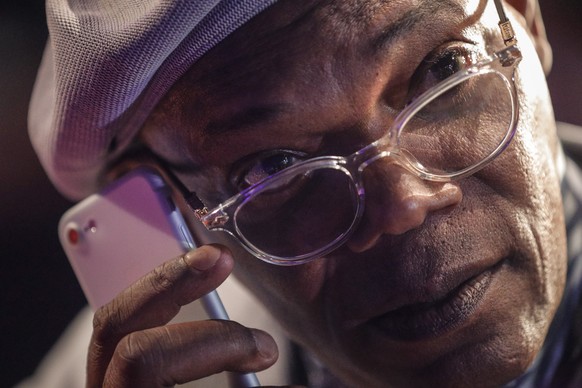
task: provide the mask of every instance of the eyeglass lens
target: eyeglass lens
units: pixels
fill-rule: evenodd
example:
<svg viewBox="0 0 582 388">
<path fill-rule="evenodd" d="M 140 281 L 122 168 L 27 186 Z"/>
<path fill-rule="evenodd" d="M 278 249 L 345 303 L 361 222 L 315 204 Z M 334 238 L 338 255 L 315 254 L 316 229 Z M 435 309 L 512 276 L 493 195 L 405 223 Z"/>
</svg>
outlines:
<svg viewBox="0 0 582 388">
<path fill-rule="evenodd" d="M 509 86 L 499 73 L 489 72 L 472 77 L 442 94 L 424 107 L 413 116 L 402 129 L 399 138 L 399 147 L 410 155 L 428 171 L 437 174 L 457 172 L 477 164 L 492 154 L 502 142 L 511 124 L 512 116 L 512 104 Z"/>
<path fill-rule="evenodd" d="M 258 249 L 270 255 L 281 257 L 295 257 L 311 253 L 331 244 L 348 231 L 354 219 L 358 200 L 352 178 L 342 170 L 334 168 L 321 168 L 285 180 L 263 190 L 240 206 L 235 215 L 236 226 L 241 236 Z"/>
</svg>

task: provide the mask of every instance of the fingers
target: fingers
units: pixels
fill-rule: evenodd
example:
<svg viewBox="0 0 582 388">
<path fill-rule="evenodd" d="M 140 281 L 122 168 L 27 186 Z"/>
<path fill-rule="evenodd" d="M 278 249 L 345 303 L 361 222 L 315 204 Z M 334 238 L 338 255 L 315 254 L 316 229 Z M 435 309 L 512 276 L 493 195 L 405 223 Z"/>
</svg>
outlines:
<svg viewBox="0 0 582 388">
<path fill-rule="evenodd" d="M 95 315 L 94 327 L 109 337 L 111 332 L 118 332 L 122 334 L 167 323 L 178 313 L 180 307 L 197 299 L 209 292 L 221 284 L 231 272 L 233 264 L 232 258 L 226 249 L 215 246 L 204 246 L 163 264 L 152 271 L 125 290 L 111 302 L 98 310 Z M 139 314 L 139 320 L 133 320 L 128 318 Z"/>
<path fill-rule="evenodd" d="M 170 321 L 178 312 L 180 307 L 199 298 L 218 286 L 231 273 L 233 262 L 230 252 L 218 246 L 204 246 L 166 263 L 154 270 L 124 291 L 111 302 L 98 310 L 94 319 L 94 329 L 88 356 L 88 386 L 101 386 L 108 365 L 120 340 L 129 334 L 163 325 Z"/>
<path fill-rule="evenodd" d="M 231 321 L 206 321 L 186 323 L 156 328 L 128 335 L 119 343 L 104 380 L 104 386 L 113 387 L 150 387 L 171 386 L 194 380 L 223 371 L 249 372 L 265 369 L 275 362 L 278 354 L 275 342 L 270 336 L 261 331 L 250 329 Z"/>
</svg>

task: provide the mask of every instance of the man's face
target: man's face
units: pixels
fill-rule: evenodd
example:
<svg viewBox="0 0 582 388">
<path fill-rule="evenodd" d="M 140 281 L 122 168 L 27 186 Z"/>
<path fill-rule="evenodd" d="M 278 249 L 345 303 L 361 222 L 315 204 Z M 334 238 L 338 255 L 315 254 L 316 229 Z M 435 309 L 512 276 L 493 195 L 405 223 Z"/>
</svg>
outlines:
<svg viewBox="0 0 582 388">
<path fill-rule="evenodd" d="M 366 208 L 363 220 L 348 243 L 325 257 L 297 267 L 279 267 L 257 260 L 227 236 L 215 232 L 203 237 L 228 244 L 237 259 L 236 274 L 279 320 L 291 337 L 317 354 L 342 379 L 357 386 L 416 385 L 497 385 L 521 374 L 539 350 L 562 293 L 565 268 L 565 240 L 556 159 L 555 128 L 544 76 L 531 41 L 523 28 L 514 21 L 524 58 L 518 69 L 516 81 L 520 100 L 520 120 L 515 138 L 504 153 L 475 176 L 444 184 L 421 180 L 387 159 L 372 164 L 365 172 Z M 308 155 L 347 155 L 384 135 L 398 111 L 408 102 L 410 87 L 426 80 L 428 67 L 451 65 L 439 59 L 444 52 L 462 53 L 467 48 L 481 54 L 502 48 L 494 6 L 484 1 L 282 1 L 251 21 L 201 59 L 164 99 L 143 131 L 143 139 L 152 150 L 170 163 L 184 183 L 212 208 L 238 191 L 238 183 L 264 177 L 261 160 L 268 150 L 289 150 Z"/>
</svg>

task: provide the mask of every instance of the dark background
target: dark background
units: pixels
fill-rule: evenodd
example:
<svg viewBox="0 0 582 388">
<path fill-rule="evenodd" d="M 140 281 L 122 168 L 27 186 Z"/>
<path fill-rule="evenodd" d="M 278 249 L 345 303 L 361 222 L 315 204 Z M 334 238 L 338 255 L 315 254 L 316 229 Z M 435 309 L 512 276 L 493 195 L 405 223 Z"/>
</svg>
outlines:
<svg viewBox="0 0 582 388">
<path fill-rule="evenodd" d="M 49 349 L 74 315 L 85 304 L 83 296 L 57 240 L 56 226 L 60 216 L 69 205 L 52 187 L 42 171 L 29 143 L 26 132 L 27 105 L 47 33 L 44 18 L 43 2 L 36 0 L 0 0 L 0 339 L 0 387 L 9 387 L 27 375 L 31 374 L 44 353 Z"/>
<path fill-rule="evenodd" d="M 52 187 L 41 169 L 29 143 L 26 132 L 27 105 L 47 33 L 44 18 L 43 2 L 36 0 L 0 0 L 0 310 L 0 386 L 9 387 L 34 371 L 35 366 L 54 343 L 74 315 L 85 303 L 84 298 L 57 240 L 56 226 L 61 215 L 71 204 L 60 196 Z M 548 35 L 554 49 L 554 67 L 549 79 L 551 93 L 554 98 L 556 115 L 559 120 L 582 125 L 582 105 L 580 98 L 582 90 L 582 6 L 579 0 L 540 0 Z"/>
</svg>

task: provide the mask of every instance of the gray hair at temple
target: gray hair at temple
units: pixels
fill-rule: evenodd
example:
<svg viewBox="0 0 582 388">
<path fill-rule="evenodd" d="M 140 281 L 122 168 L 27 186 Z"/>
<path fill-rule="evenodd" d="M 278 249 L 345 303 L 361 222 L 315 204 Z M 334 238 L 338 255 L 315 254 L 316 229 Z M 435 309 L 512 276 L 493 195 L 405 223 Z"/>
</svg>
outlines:
<svg viewBox="0 0 582 388">
<path fill-rule="evenodd" d="M 46 4 L 49 38 L 33 92 L 29 113 L 29 132 L 32 143 L 46 172 L 59 191 L 71 199 L 80 199 L 97 190 L 97 179 L 107 164 L 123 153 L 158 102 L 195 61 L 239 27 L 277 0 L 138 0 L 126 1 L 104 0 L 48 0 Z"/>
</svg>

